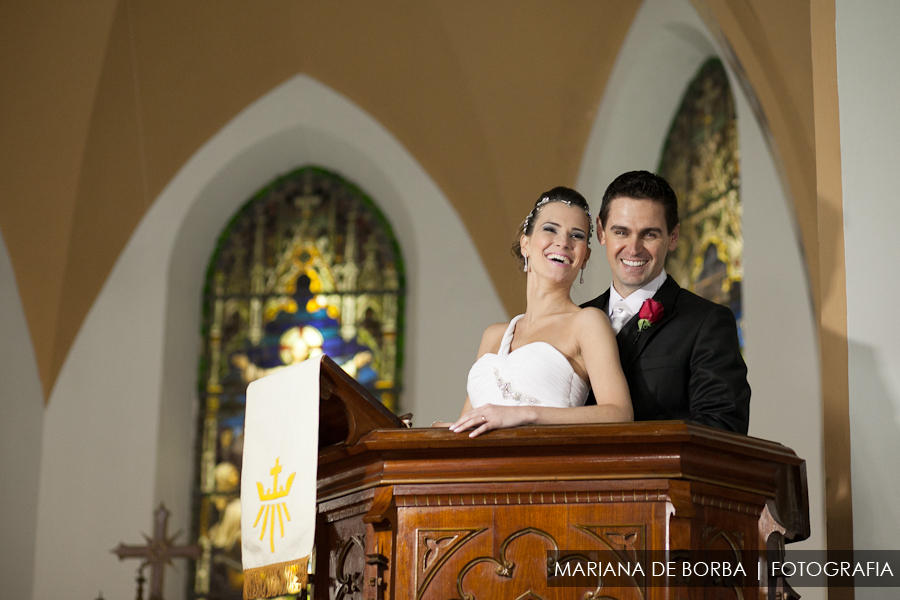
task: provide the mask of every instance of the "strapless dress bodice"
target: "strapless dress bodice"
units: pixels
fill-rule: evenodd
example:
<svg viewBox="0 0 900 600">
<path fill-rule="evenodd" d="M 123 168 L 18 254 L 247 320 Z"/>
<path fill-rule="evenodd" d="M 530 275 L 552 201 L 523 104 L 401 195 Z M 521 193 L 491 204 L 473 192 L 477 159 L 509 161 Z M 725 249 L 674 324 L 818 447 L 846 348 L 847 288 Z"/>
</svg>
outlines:
<svg viewBox="0 0 900 600">
<path fill-rule="evenodd" d="M 513 406 L 530 405 L 553 407 L 571 407 L 583 405 L 591 387 L 574 370 L 566 357 L 554 346 L 545 342 L 532 342 L 510 352 L 510 348 L 517 323 L 524 315 L 519 315 L 512 319 L 503 337 L 497 354 L 485 353 L 472 367 L 468 375 L 467 390 L 471 406 L 475 408 L 488 404 Z"/>
</svg>

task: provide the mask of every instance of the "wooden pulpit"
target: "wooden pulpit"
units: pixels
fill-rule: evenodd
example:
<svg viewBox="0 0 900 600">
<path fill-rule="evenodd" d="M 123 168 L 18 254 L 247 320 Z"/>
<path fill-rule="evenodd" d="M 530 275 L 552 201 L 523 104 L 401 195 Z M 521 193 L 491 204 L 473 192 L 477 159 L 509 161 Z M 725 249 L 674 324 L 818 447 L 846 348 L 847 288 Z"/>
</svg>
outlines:
<svg viewBox="0 0 900 600">
<path fill-rule="evenodd" d="M 767 551 L 783 549 L 783 543 L 808 538 L 809 524 L 804 460 L 781 444 L 678 421 L 599 425 L 524 427 L 494 431 L 474 439 L 442 429 L 409 429 L 329 360 L 323 362 L 318 475 L 318 509 L 312 598 L 319 600 L 494 600 L 543 599 L 768 598 L 773 588 L 748 576 L 743 588 L 711 590 L 641 585 L 614 589 L 548 586 L 548 558 L 561 551 L 610 551 L 640 560 L 654 550 L 676 556 L 681 552 L 715 549 L 758 554 L 763 561 Z"/>
</svg>

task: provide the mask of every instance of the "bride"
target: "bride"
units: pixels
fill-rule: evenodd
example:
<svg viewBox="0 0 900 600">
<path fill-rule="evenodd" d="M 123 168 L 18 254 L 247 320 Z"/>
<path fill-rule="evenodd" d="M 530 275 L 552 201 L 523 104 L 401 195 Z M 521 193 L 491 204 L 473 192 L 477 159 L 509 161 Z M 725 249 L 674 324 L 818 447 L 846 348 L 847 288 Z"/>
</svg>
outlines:
<svg viewBox="0 0 900 600">
<path fill-rule="evenodd" d="M 471 430 L 469 437 L 475 437 L 494 429 L 536 424 L 565 424 L 633 421 L 633 413 L 628 387 L 621 369 L 615 335 L 605 314 L 596 308 L 579 308 L 570 298 L 571 287 L 590 256 L 589 242 L 592 231 L 592 222 L 587 203 L 579 193 L 569 188 L 557 187 L 541 196 L 520 228 L 521 234 L 513 250 L 527 276 L 526 312 L 505 323 L 492 324 L 484 332 L 476 362 L 469 372 L 466 398 L 461 417 L 454 423 L 435 424 L 457 432 Z M 592 386 L 597 400 L 597 406 L 583 406 Z"/>
</svg>

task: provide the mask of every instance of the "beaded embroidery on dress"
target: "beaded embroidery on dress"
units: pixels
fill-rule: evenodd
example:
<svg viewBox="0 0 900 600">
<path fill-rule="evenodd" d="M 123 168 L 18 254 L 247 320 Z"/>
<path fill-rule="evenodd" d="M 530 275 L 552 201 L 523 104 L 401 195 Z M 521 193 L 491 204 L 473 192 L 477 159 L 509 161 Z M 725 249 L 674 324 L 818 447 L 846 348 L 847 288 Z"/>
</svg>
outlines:
<svg viewBox="0 0 900 600">
<path fill-rule="evenodd" d="M 497 354 L 486 353 L 471 367 L 468 377 L 467 390 L 471 406 L 475 408 L 488 404 L 512 406 L 531 405 L 554 407 L 571 407 L 583 405 L 590 390 L 589 384 L 576 374 L 566 357 L 551 344 L 544 342 L 531 342 L 510 353 L 510 348 L 517 322 L 525 315 L 519 315 L 512 319 L 503 337 Z"/>
</svg>

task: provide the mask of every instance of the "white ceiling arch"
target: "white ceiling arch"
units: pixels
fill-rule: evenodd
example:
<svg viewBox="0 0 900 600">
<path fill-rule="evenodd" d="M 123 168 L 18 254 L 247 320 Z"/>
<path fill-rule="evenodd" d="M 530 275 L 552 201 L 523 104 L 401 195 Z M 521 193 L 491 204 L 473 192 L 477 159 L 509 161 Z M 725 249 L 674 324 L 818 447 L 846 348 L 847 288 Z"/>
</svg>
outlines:
<svg viewBox="0 0 900 600">
<path fill-rule="evenodd" d="M 407 279 L 404 409 L 414 411 L 419 424 L 457 416 L 464 396 L 465 377 L 484 327 L 507 316 L 463 223 L 432 179 L 390 132 L 344 96 L 306 75 L 296 75 L 249 106 L 212 137 L 184 165 L 155 200 L 130 239 L 83 324 L 62 369 L 45 414 L 33 597 L 49 597 L 64 586 L 72 596 L 92 597 L 101 588 L 108 597 L 124 597 L 133 592 L 133 570 L 117 563 L 108 551 L 149 519 L 156 502 L 164 501 L 172 511 L 171 528 L 188 528 L 196 417 L 196 375 L 200 342 L 201 293 L 206 268 L 218 237 L 234 213 L 256 190 L 297 167 L 310 164 L 333 170 L 361 187 L 379 206 L 392 225 L 404 255 Z M 165 596 L 179 598 L 184 590 L 184 569 L 167 574 Z M 78 549 L 59 542 L 61 530 Z"/>
<path fill-rule="evenodd" d="M 738 118 L 744 243 L 744 278 L 742 286 L 744 310 L 745 353 L 752 391 L 750 435 L 788 442 L 807 463 L 813 535 L 806 544 L 808 548 L 824 547 L 824 515 L 819 368 L 812 302 L 795 219 L 765 133 L 746 94 L 744 82 L 739 81 L 715 39 L 688 0 L 645 0 L 635 17 L 608 82 L 584 153 L 576 186 L 590 200 L 594 214 L 599 213 L 600 201 L 608 184 L 621 173 L 632 170 L 656 170 L 665 138 L 685 90 L 705 60 L 719 55 L 728 73 Z M 604 291 L 611 276 L 607 262 L 594 257 L 589 278 L 586 274 L 585 300 Z M 804 422 L 802 435 L 795 425 Z"/>
</svg>

